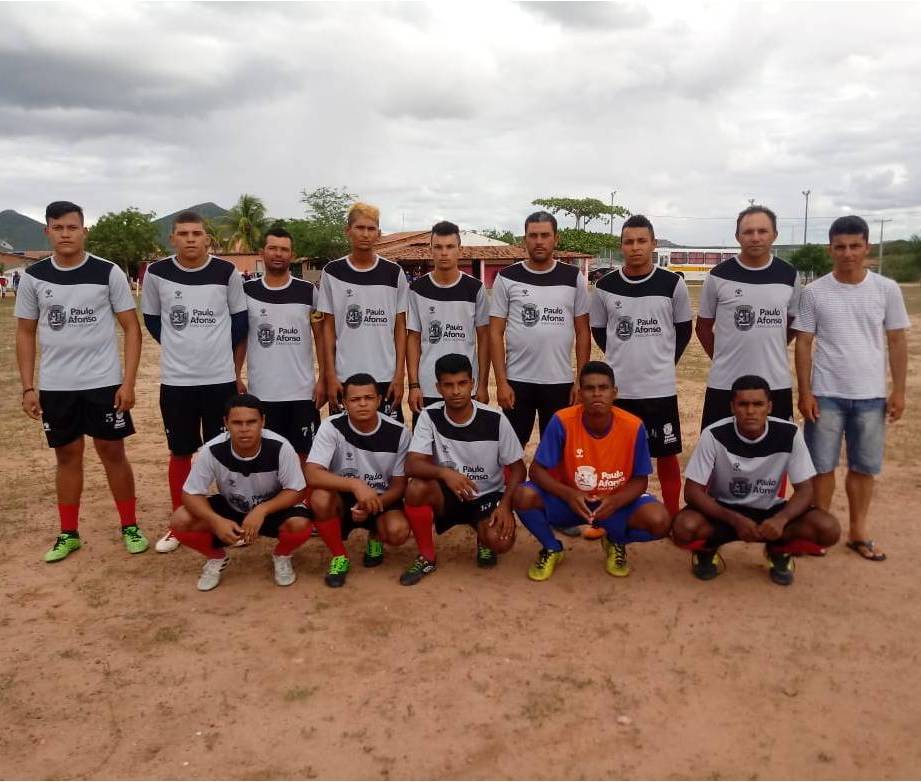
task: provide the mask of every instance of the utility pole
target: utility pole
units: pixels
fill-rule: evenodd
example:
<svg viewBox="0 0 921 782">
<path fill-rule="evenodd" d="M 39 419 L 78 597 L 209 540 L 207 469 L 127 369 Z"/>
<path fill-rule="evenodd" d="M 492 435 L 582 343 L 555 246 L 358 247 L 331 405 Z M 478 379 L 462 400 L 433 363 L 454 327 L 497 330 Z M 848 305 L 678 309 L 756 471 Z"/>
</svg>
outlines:
<svg viewBox="0 0 921 782">
<path fill-rule="evenodd" d="M 879 241 L 878 264 L 878 273 L 882 276 L 883 266 L 883 234 L 884 224 L 893 220 L 890 218 L 886 219 L 881 217 L 880 222 L 880 237 Z"/>
<path fill-rule="evenodd" d="M 614 230 L 613 226 L 614 214 L 614 198 L 616 191 L 611 191 L 611 212 L 609 216 L 610 218 L 610 233 L 611 243 L 609 249 L 609 267 L 613 267 L 613 250 Z"/>
<path fill-rule="evenodd" d="M 803 245 L 807 244 L 808 213 L 809 197 L 811 190 L 808 189 L 801 192 L 805 197 L 805 211 L 804 222 Z"/>
</svg>

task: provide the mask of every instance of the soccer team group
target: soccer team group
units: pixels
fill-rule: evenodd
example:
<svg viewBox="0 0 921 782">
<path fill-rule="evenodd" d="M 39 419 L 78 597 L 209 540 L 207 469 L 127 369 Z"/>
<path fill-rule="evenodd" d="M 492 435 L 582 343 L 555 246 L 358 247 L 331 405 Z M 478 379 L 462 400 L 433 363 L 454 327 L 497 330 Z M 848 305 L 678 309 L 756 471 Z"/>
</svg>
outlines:
<svg viewBox="0 0 921 782">
<path fill-rule="evenodd" d="M 541 545 L 527 576 L 548 580 L 565 555 L 558 533 L 600 540 L 607 573 L 628 576 L 627 545 L 668 537 L 691 552 L 692 574 L 705 581 L 724 571 L 719 547 L 737 539 L 763 545 L 772 582 L 789 585 L 796 554 L 820 555 L 839 540 L 840 524 L 829 511 L 842 441 L 846 441 L 850 549 L 870 561 L 886 559 L 868 531 L 874 477 L 881 470 L 886 420 L 898 420 L 905 406 L 908 315 L 898 285 L 867 270 L 868 224 L 856 215 L 837 219 L 828 232 L 834 271 L 802 288 L 794 267 L 772 254 L 777 218 L 767 207 L 751 206 L 737 216 L 738 255 L 712 269 L 702 288 L 695 333 L 711 360 L 700 438 L 682 477 L 677 455 L 683 450 L 675 369 L 693 334 L 690 301 L 684 278 L 654 264 L 654 226 L 640 214 L 626 219 L 621 234 L 624 265 L 601 278 L 592 292 L 580 269 L 554 259 L 558 228 L 552 214 L 537 211 L 525 220 L 526 260 L 501 269 L 488 298 L 483 282 L 459 270 L 460 233 L 456 224 L 439 221 L 430 233 L 434 269 L 410 284 L 400 266 L 374 253 L 380 234 L 378 209 L 359 202 L 348 213 L 349 255 L 326 265 L 318 288 L 290 274 L 292 238 L 283 228 L 269 229 L 263 240 L 264 277 L 244 282 L 232 263 L 209 254 L 211 240 L 199 214 L 181 212 L 171 228 L 175 255 L 151 264 L 142 278 L 141 308 L 146 329 L 160 345 L 160 406 L 169 449 L 168 481 L 174 513 L 155 550 L 166 553 L 184 545 L 206 557 L 197 588 L 216 588 L 228 563 L 227 548 L 273 536 L 274 582 L 283 587 L 296 581 L 292 553 L 317 533 L 331 552 L 325 584 L 341 588 L 352 566 L 344 542 L 356 528 L 367 531 L 363 566 L 380 566 L 386 549 L 414 539 L 419 553 L 398 581 L 414 585 L 436 570 L 435 534 L 465 524 L 476 532 L 476 565 L 489 568 L 516 543 L 516 516 Z M 118 266 L 86 252 L 83 211 L 71 202 L 53 202 L 45 213 L 53 253 L 25 270 L 16 296 L 17 349 L 24 412 L 42 424 L 57 460 L 56 485 L 61 530 L 44 561 L 60 561 L 82 547 L 78 528 L 85 436 L 91 437 L 116 503 L 125 548 L 136 555 L 149 547 L 137 524 L 135 483 L 123 440 L 130 435 L 142 333 L 128 279 Z M 802 431 L 796 424 L 787 343 L 794 337 Z M 536 417 L 541 439 L 529 468 L 523 457 Z M 647 492 L 654 457 L 663 501 Z M 498 407 L 489 407 L 489 371 L 494 371 Z M 124 330 L 124 367 L 118 354 L 115 321 Z M 413 431 L 402 423 L 406 385 Z M 605 361 L 590 361 L 591 339 L 604 351 Z M 35 389 L 36 342 L 40 348 L 39 384 Z"/>
</svg>

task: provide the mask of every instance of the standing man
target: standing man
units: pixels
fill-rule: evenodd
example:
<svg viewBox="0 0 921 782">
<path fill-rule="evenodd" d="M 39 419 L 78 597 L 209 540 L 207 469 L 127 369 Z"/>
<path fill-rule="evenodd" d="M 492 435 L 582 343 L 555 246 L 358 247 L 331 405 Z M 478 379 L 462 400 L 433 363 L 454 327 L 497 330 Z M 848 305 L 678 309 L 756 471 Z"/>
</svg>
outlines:
<svg viewBox="0 0 921 782">
<path fill-rule="evenodd" d="M 772 244 L 777 238 L 776 215 L 767 207 L 756 205 L 741 211 L 737 218 L 736 238 L 741 248 L 738 256 L 715 266 L 703 284 L 696 327 L 697 336 L 712 362 L 706 389 L 701 429 L 730 415 L 731 385 L 736 378 L 745 375 L 759 375 L 770 384 L 773 416 L 793 421 L 792 380 L 786 347 L 793 335 L 790 326 L 798 308 L 800 284 L 796 270 L 788 263 L 772 254 Z"/>
<path fill-rule="evenodd" d="M 555 412 L 574 403 L 578 394 L 574 388 L 571 353 L 575 334 L 576 374 L 580 372 L 590 356 L 589 297 L 586 279 L 576 267 L 558 261 L 552 256 L 557 242 L 557 222 L 553 215 L 540 210 L 528 216 L 525 222 L 525 245 L 529 259 L 502 269 L 496 278 L 493 288 L 490 315 L 490 353 L 497 384 L 497 401 L 505 411 L 522 445 L 528 443 L 537 413 L 541 435 Z"/>
<path fill-rule="evenodd" d="M 149 545 L 137 526 L 134 475 L 125 453 L 123 439 L 135 432 L 129 411 L 135 404 L 135 385 L 141 349 L 141 334 L 133 298 L 125 274 L 114 264 L 85 252 L 86 230 L 81 206 L 61 200 L 47 206 L 45 231 L 53 250 L 51 256 L 28 267 L 21 279 L 15 307 L 17 320 L 16 353 L 21 382 L 23 410 L 33 419 L 42 420 L 48 444 L 55 450 L 57 499 L 61 533 L 43 559 L 47 562 L 60 561 L 81 547 L 78 524 L 83 481 L 84 436 L 89 434 L 105 471 L 121 522 L 123 543 L 130 553 L 142 553 Z M 114 323 L 117 319 L 124 333 L 124 375 L 119 361 Z M 34 386 L 36 335 L 41 349 L 38 393 Z"/>
<path fill-rule="evenodd" d="M 173 510 L 182 506 L 182 488 L 190 472 L 193 455 L 203 443 L 214 438 L 222 431 L 225 401 L 236 393 L 234 347 L 246 337 L 248 324 L 247 308 L 241 277 L 231 262 L 209 255 L 210 239 L 200 215 L 186 210 L 175 217 L 170 238 L 177 254 L 150 264 L 144 277 L 141 304 L 146 328 L 161 345 L 161 363 L 160 408 L 170 452 L 168 478 Z M 178 547 L 179 542 L 169 530 L 156 544 L 156 550 L 164 554 Z"/>
<path fill-rule="evenodd" d="M 869 226 L 858 215 L 837 218 L 829 229 L 829 239 L 833 270 L 804 288 L 798 319 L 795 354 L 799 394 L 798 407 L 805 420 L 805 438 L 818 473 L 814 480 L 816 506 L 828 511 L 835 488 L 835 469 L 839 460 L 842 438 L 846 441 L 848 465 L 845 487 L 848 499 L 850 528 L 847 546 L 866 559 L 879 562 L 887 558 L 870 536 L 868 513 L 873 491 L 874 478 L 882 469 L 886 418 L 895 423 L 904 413 L 907 366 L 907 343 L 905 331 L 911 325 L 898 284 L 864 268 L 869 249 Z M 893 386 L 887 398 L 886 349 Z"/>
<path fill-rule="evenodd" d="M 623 266 L 598 280 L 591 307 L 592 334 L 619 381 L 615 405 L 637 416 L 643 421 L 649 441 L 650 454 L 655 459 L 664 502 L 672 518 L 679 511 L 681 475 L 677 456 L 682 448 L 675 368 L 690 340 L 692 316 L 687 286 L 680 276 L 654 264 L 653 257 L 656 244 L 653 225 L 644 215 L 633 215 L 624 222 L 621 232 L 621 245 L 624 258 Z"/>
<path fill-rule="evenodd" d="M 246 388 L 241 378 L 242 365 L 246 358 L 249 391 L 263 401 L 268 429 L 286 438 L 303 460 L 309 452 L 314 432 L 319 423 L 318 409 L 325 403 L 325 358 L 322 348 L 322 323 L 313 317 L 316 309 L 316 290 L 312 283 L 291 276 L 290 266 L 293 255 L 293 239 L 285 228 L 271 228 L 264 235 L 262 253 L 265 276 L 244 282 L 248 313 L 248 338 L 236 345 L 235 358 L 238 391 L 244 392 Z M 314 376 L 314 345 L 319 369 L 319 383 Z"/>
<path fill-rule="evenodd" d="M 376 255 L 374 247 L 381 234 L 379 227 L 379 209 L 368 204 L 356 203 L 349 210 L 345 232 L 350 244 L 349 255 L 326 264 L 321 278 L 318 309 L 327 316 L 324 320 L 324 348 L 326 352 L 327 392 L 332 412 L 340 407 L 345 378 L 360 372 L 371 374 L 377 380 L 382 412 L 401 422 L 406 350 L 406 319 L 408 284 L 400 265 Z"/>
<path fill-rule="evenodd" d="M 439 357 L 450 354 L 466 355 L 475 369 L 473 378 L 477 402 L 488 403 L 489 360 L 488 339 L 489 312 L 485 288 L 481 281 L 458 270 L 460 251 L 460 232 L 457 225 L 443 220 L 432 227 L 431 244 L 435 270 L 415 279 L 410 286 L 408 317 L 407 364 L 409 384 L 409 404 L 414 416 L 414 426 L 422 408 L 442 400 L 437 388 L 435 364 Z"/>
</svg>

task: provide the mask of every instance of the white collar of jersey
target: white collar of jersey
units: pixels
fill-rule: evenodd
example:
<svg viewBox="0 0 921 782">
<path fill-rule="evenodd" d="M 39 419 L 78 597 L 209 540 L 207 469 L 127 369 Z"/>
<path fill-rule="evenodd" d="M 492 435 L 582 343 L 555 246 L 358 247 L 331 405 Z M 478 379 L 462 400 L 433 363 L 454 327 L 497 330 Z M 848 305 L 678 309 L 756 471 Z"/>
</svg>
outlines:
<svg viewBox="0 0 921 782">
<path fill-rule="evenodd" d="M 457 269 L 458 274 L 457 278 L 454 282 L 447 284 L 443 284 L 439 283 L 435 280 L 434 271 L 428 273 L 428 275 L 432 284 L 439 288 L 444 289 L 451 288 L 457 285 L 461 280 L 463 276 L 463 272 Z"/>
<path fill-rule="evenodd" d="M 522 262 L 525 269 L 530 272 L 536 274 L 546 274 L 552 272 L 555 268 L 558 262 L 558 261 L 555 257 L 552 264 L 549 268 L 545 270 L 541 270 L 535 269 L 531 266 L 527 260 Z"/>
<path fill-rule="evenodd" d="M 358 429 L 352 424 L 347 412 L 345 414 L 347 422 L 352 431 L 361 436 L 369 436 L 375 434 L 380 429 L 382 422 L 382 416 L 378 411 L 377 416 L 377 425 L 372 431 L 365 432 Z"/>
<path fill-rule="evenodd" d="M 747 271 L 758 272 L 766 270 L 772 265 L 774 258 L 773 254 L 772 254 L 768 263 L 762 266 L 757 266 L 757 267 L 748 265 L 743 262 L 740 255 L 736 255 L 735 259 L 740 266 Z"/>
<path fill-rule="evenodd" d="M 733 424 L 736 435 L 745 443 L 754 444 L 762 441 L 767 436 L 770 423 L 769 420 L 765 422 L 765 428 L 763 433 L 758 437 L 754 439 L 750 439 L 746 437 L 739 431 L 736 419 L 733 417 Z"/>
<path fill-rule="evenodd" d="M 651 278 L 655 274 L 656 268 L 654 264 L 652 270 L 646 275 L 641 278 L 632 278 L 627 276 L 624 271 L 624 267 L 622 265 L 618 270 L 618 271 L 623 281 L 629 284 L 640 284 Z"/>
<path fill-rule="evenodd" d="M 193 273 L 201 271 L 207 268 L 214 256 L 209 254 L 205 263 L 200 266 L 194 267 L 192 268 L 184 266 L 180 263 L 176 255 L 171 256 L 171 258 L 175 267 L 187 273 Z"/>
<path fill-rule="evenodd" d="M 55 269 L 66 272 L 69 271 L 73 271 L 83 266 L 89 260 L 89 253 L 84 253 L 84 259 L 74 266 L 62 266 L 58 264 L 53 253 L 51 254 L 51 262 Z"/>
<path fill-rule="evenodd" d="M 287 288 L 291 285 L 293 280 L 293 276 L 289 273 L 287 282 L 285 284 L 278 286 L 271 286 L 267 284 L 265 280 L 265 276 L 261 277 L 260 281 L 263 287 L 268 290 L 283 290 Z"/>
<path fill-rule="evenodd" d="M 232 456 L 238 460 L 246 462 L 251 461 L 255 459 L 260 455 L 261 451 L 262 443 L 260 439 L 260 445 L 259 449 L 253 456 L 245 457 L 240 455 L 234 450 L 232 440 L 230 448 Z"/>
<path fill-rule="evenodd" d="M 360 273 L 372 271 L 379 263 L 380 259 L 379 255 L 375 254 L 374 259 L 374 263 L 370 266 L 366 268 L 359 268 L 354 265 L 349 254 L 345 256 L 345 260 L 348 266 L 353 270 Z"/>
<path fill-rule="evenodd" d="M 469 419 L 461 423 L 456 422 L 453 418 L 449 416 L 448 411 L 446 406 L 443 407 L 445 418 L 452 426 L 460 428 L 466 427 L 472 423 L 476 417 L 478 411 L 479 403 L 475 400 L 472 399 L 473 407 L 473 411 Z"/>
</svg>

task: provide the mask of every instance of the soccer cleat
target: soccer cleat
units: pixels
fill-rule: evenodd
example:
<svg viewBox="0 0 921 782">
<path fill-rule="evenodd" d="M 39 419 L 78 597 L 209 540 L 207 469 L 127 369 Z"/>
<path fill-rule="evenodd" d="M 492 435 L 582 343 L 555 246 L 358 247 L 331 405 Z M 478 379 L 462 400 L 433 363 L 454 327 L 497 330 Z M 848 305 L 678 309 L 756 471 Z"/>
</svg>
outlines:
<svg viewBox="0 0 921 782">
<path fill-rule="evenodd" d="M 122 540 L 127 551 L 132 554 L 137 554 L 142 553 L 148 549 L 149 543 L 146 537 L 142 534 L 137 525 L 129 525 L 122 528 Z"/>
<path fill-rule="evenodd" d="M 82 541 L 77 533 L 63 532 L 58 535 L 54 544 L 44 555 L 43 560 L 48 563 L 59 561 L 64 559 L 82 546 Z"/>
<path fill-rule="evenodd" d="M 225 555 L 222 559 L 215 559 L 207 558 L 203 566 L 201 575 L 197 583 L 197 589 L 200 591 L 210 591 L 217 587 L 221 581 L 222 573 L 229 563 L 229 557 Z"/>
<path fill-rule="evenodd" d="M 174 536 L 172 531 L 170 528 L 165 535 L 156 542 L 155 549 L 158 553 L 168 553 L 174 551 L 181 545 L 179 540 Z"/>
<path fill-rule="evenodd" d="M 558 551 L 554 551 L 544 548 L 539 551 L 537 559 L 528 569 L 528 577 L 533 580 L 538 581 L 544 581 L 550 578 L 554 571 L 557 564 L 561 562 L 564 555 L 562 550 Z"/>
<path fill-rule="evenodd" d="M 292 585 L 296 580 L 297 577 L 293 567 L 292 556 L 278 555 L 273 554 L 274 579 L 276 584 L 283 587 Z"/>
<path fill-rule="evenodd" d="M 605 569 L 611 575 L 617 577 L 625 577 L 629 575 L 631 570 L 627 560 L 626 544 L 613 542 L 605 535 L 601 540 L 603 550 L 606 556 Z"/>
<path fill-rule="evenodd" d="M 769 573 L 771 580 L 778 585 L 787 586 L 792 585 L 794 578 L 794 571 L 795 563 L 791 554 L 785 553 L 779 553 L 771 552 L 766 546 L 765 551 L 765 555 L 771 563 L 771 567 Z"/>
<path fill-rule="evenodd" d="M 363 559 L 363 566 L 367 568 L 379 566 L 383 561 L 384 555 L 383 545 L 379 539 L 369 537 L 366 546 Z"/>
<path fill-rule="evenodd" d="M 338 555 L 331 558 L 327 573 L 324 579 L 327 586 L 334 588 L 342 587 L 345 583 L 347 574 L 350 569 L 350 560 L 345 555 Z"/>
<path fill-rule="evenodd" d="M 478 567 L 483 568 L 490 568 L 496 566 L 498 563 L 498 555 L 491 549 L 478 543 L 476 561 Z"/>
<path fill-rule="evenodd" d="M 420 554 L 416 559 L 399 578 L 400 584 L 406 586 L 415 585 L 427 575 L 436 570 L 436 562 L 428 560 Z"/>
<path fill-rule="evenodd" d="M 712 580 L 725 570 L 725 564 L 718 552 L 703 549 L 698 551 L 692 552 L 692 572 L 695 577 L 701 580 Z"/>
</svg>

